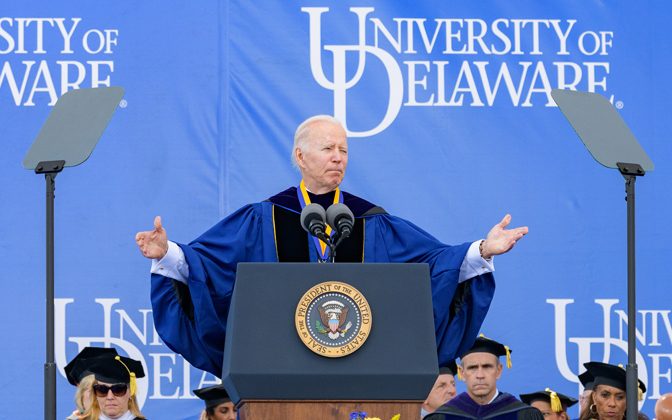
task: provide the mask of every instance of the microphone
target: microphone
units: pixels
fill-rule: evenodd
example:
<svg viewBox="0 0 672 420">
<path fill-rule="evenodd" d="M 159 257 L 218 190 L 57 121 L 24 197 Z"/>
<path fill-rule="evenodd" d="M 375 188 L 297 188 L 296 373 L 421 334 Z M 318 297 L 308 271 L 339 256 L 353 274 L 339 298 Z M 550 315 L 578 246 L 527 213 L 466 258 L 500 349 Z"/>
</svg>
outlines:
<svg viewBox="0 0 672 420">
<path fill-rule="evenodd" d="M 320 205 L 316 203 L 311 203 L 302 210 L 300 217 L 301 226 L 310 234 L 317 237 L 327 243 L 328 239 L 325 234 L 326 226 L 325 217 L 326 219 L 326 214 L 324 208 Z"/>
<path fill-rule="evenodd" d="M 354 225 L 354 216 L 350 209 L 345 204 L 337 203 L 329 207 L 326 212 L 326 218 L 327 222 L 338 234 L 341 239 L 347 238 L 352 232 Z"/>
</svg>

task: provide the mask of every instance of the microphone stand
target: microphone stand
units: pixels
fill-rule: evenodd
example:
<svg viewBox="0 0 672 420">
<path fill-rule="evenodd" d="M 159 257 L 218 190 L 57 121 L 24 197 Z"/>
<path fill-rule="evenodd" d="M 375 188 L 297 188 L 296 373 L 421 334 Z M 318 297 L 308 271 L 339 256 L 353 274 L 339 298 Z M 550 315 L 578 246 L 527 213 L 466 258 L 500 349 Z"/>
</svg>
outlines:
<svg viewBox="0 0 672 420">
<path fill-rule="evenodd" d="M 344 239 L 349 238 L 350 232 L 344 230 L 343 232 L 340 232 L 334 235 L 334 241 L 329 240 L 324 242 L 329 246 L 330 251 L 328 261 L 335 264 L 336 249 L 341 243 Z"/>
<path fill-rule="evenodd" d="M 315 233 L 316 237 L 326 244 L 329 248 L 329 253 L 327 259 L 322 259 L 318 254 L 318 261 L 321 263 L 335 263 L 335 249 L 338 244 L 334 244 L 329 236 L 328 236 L 322 231 Z"/>
<path fill-rule="evenodd" d="M 329 256 L 327 261 L 330 263 L 335 263 L 336 249 L 338 245 L 338 243 L 334 244 L 331 240 L 326 243 L 329 247 Z"/>
</svg>

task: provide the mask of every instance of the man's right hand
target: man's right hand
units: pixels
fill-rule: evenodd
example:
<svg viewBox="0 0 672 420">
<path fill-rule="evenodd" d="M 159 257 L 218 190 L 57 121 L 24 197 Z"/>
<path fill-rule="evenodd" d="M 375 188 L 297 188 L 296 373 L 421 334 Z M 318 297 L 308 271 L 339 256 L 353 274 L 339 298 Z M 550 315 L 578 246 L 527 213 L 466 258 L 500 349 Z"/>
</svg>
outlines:
<svg viewBox="0 0 672 420">
<path fill-rule="evenodd" d="M 161 216 L 156 216 L 154 220 L 154 230 L 138 232 L 135 237 L 136 242 L 143 256 L 144 256 L 150 259 L 161 259 L 166 255 L 168 248 L 168 243 L 167 234 L 161 223 Z"/>
</svg>

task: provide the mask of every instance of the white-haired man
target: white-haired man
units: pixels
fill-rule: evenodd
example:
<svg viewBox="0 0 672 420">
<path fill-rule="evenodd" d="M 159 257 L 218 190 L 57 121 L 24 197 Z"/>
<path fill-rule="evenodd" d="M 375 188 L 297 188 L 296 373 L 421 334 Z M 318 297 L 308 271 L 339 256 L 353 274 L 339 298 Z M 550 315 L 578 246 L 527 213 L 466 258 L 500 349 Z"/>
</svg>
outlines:
<svg viewBox="0 0 672 420">
<path fill-rule="evenodd" d="M 429 262 L 433 289 L 433 302 L 439 361 L 447 362 L 473 343 L 494 294 L 491 257 L 506 252 L 527 232 L 527 228 L 505 229 L 511 220 L 509 214 L 491 229 L 486 239 L 454 246 L 445 245 L 411 223 L 387 213 L 381 208 L 361 198 L 340 190 L 348 161 L 348 145 L 345 131 L 338 121 L 328 116 L 315 116 L 304 121 L 296 130 L 291 158 L 303 176 L 298 184 L 262 202 L 247 205 L 228 216 L 187 246 L 169 242 L 159 216 L 155 218 L 153 230 L 137 233 L 136 241 L 143 255 L 152 260 L 152 301 L 156 328 L 165 343 L 195 366 L 220 375 L 227 316 L 235 279 L 237 263 L 253 261 L 278 262 L 313 262 L 326 258 L 327 250 L 323 243 L 307 234 L 300 225 L 300 212 L 309 203 L 318 203 L 326 208 L 333 203 L 340 202 L 348 206 L 356 217 L 352 235 L 340 245 L 336 262 Z M 454 298 L 459 299 L 459 305 L 451 305 Z M 471 287 L 471 293 L 464 292 Z"/>
</svg>

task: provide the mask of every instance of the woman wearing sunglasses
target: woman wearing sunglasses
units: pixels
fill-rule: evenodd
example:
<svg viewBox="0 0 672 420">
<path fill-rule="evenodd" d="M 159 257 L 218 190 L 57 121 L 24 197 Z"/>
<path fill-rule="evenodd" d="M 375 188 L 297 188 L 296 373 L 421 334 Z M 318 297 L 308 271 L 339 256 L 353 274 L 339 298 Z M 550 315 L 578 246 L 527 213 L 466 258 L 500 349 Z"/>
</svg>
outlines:
<svg viewBox="0 0 672 420">
<path fill-rule="evenodd" d="M 96 376 L 91 388 L 91 393 L 94 397 L 90 406 L 80 417 L 85 420 L 147 420 L 140 411 L 136 398 L 136 378 L 144 377 L 144 371 L 140 362 L 126 357 L 115 355 L 106 355 L 92 359 L 86 360 L 86 371 Z"/>
<path fill-rule="evenodd" d="M 92 365 L 94 360 L 99 357 L 113 357 L 117 355 L 115 348 L 92 347 L 86 347 L 75 356 L 64 368 L 65 373 L 69 383 L 77 388 L 75 398 L 76 410 L 65 420 L 77 420 L 81 419 L 83 414 L 88 410 L 91 405 L 93 397 L 93 385 L 96 381 L 95 376 L 88 371 L 88 366 Z"/>
</svg>

